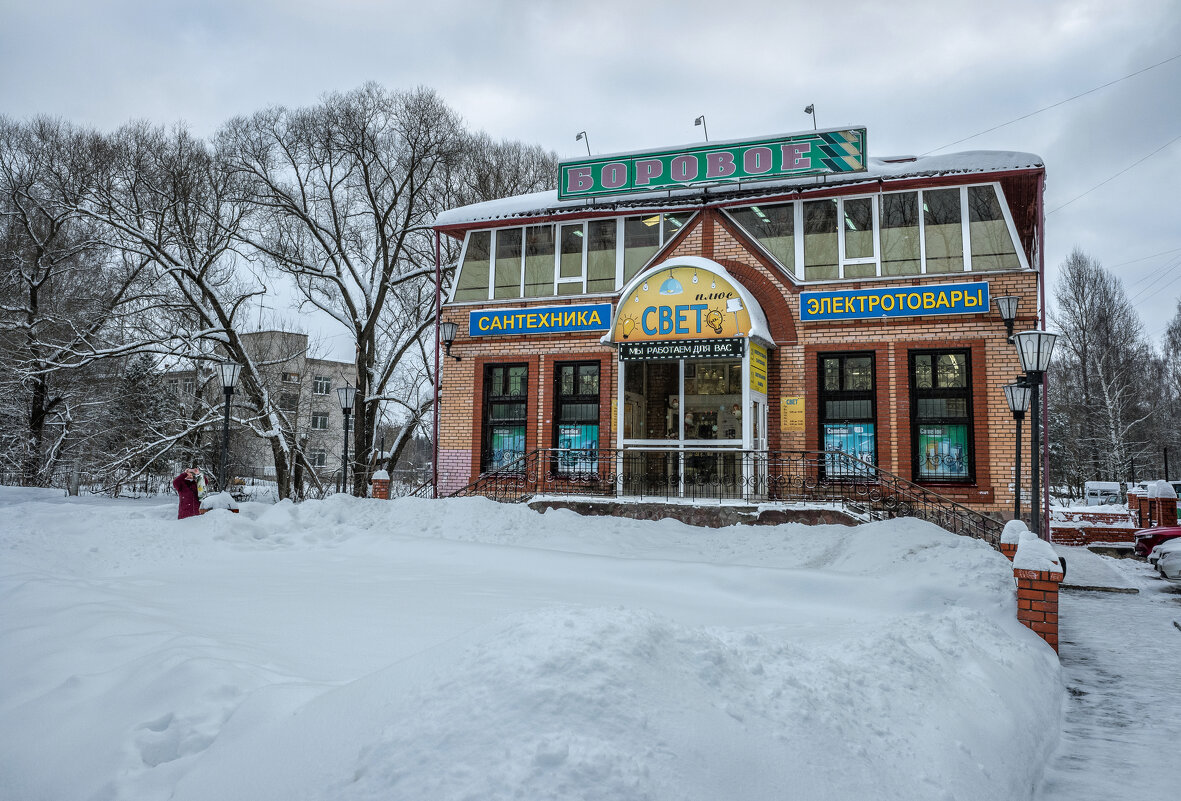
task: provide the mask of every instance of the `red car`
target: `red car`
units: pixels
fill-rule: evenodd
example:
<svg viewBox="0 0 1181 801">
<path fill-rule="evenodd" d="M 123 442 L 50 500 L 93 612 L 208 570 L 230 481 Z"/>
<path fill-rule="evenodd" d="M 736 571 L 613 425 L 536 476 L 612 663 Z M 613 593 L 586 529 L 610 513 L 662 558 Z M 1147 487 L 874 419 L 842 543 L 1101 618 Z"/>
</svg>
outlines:
<svg viewBox="0 0 1181 801">
<path fill-rule="evenodd" d="M 1171 527 L 1159 527 L 1139 530 L 1135 534 L 1134 550 L 1136 555 L 1146 558 L 1151 550 L 1156 546 L 1169 540 L 1181 537 L 1181 525 Z"/>
</svg>

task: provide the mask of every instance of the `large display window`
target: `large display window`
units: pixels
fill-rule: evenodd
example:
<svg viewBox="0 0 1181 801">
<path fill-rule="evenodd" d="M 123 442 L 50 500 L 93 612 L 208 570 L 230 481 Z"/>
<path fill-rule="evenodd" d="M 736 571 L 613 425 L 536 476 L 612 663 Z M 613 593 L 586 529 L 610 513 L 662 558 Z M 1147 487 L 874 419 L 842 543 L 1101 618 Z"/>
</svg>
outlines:
<svg viewBox="0 0 1181 801">
<path fill-rule="evenodd" d="M 909 356 L 912 420 L 912 470 L 917 480 L 928 482 L 969 482 L 974 480 L 974 459 L 970 371 L 970 353 L 966 350 L 932 350 L 928 351 L 911 351 Z"/>
<path fill-rule="evenodd" d="M 528 365 L 524 364 L 486 365 L 484 377 L 483 430 L 481 457 L 481 472 L 487 472 L 511 466 L 525 455 L 526 447 Z"/>
<path fill-rule="evenodd" d="M 847 354 L 822 354 L 819 358 L 819 371 L 821 430 L 821 446 L 827 453 L 825 463 L 827 475 L 831 477 L 854 477 L 869 474 L 871 465 L 877 465 L 876 432 L 875 365 L 874 355 L 870 353 L 851 353 Z"/>
<path fill-rule="evenodd" d="M 557 450 L 556 467 L 558 474 L 593 473 L 597 470 L 600 409 L 600 366 L 598 362 L 575 362 L 555 364 L 555 394 L 554 439 Z"/>
</svg>

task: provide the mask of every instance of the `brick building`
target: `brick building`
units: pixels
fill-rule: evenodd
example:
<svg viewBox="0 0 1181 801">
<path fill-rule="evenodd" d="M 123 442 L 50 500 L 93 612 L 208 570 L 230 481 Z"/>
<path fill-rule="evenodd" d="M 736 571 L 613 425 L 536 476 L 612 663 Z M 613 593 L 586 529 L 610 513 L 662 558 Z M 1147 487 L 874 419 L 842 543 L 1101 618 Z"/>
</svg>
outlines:
<svg viewBox="0 0 1181 801">
<path fill-rule="evenodd" d="M 1016 330 L 1039 327 L 1044 167 L 1037 155 L 980 151 L 927 157 L 868 158 L 864 129 L 852 128 L 562 162 L 559 190 L 452 209 L 438 217 L 436 231 L 464 242 L 454 286 L 441 303 L 441 320 L 459 330 L 440 368 L 438 490 L 445 495 L 538 449 L 549 449 L 557 471 L 594 470 L 594 457 L 612 453 L 620 472 L 666 476 L 674 494 L 693 495 L 686 487 L 707 485 L 758 499 L 760 455 L 818 451 L 831 477 L 854 477 L 868 464 L 984 512 L 1012 510 L 1015 426 L 1001 389 L 1022 371 L 992 298 L 1020 297 Z"/>
</svg>

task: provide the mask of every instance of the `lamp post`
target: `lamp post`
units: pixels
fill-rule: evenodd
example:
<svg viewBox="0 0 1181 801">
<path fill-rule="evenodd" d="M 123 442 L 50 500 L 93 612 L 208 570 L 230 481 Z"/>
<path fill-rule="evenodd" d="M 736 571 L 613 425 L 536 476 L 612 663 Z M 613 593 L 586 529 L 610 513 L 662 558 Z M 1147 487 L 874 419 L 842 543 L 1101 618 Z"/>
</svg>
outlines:
<svg viewBox="0 0 1181 801">
<path fill-rule="evenodd" d="M 234 362 L 223 361 L 218 364 L 218 370 L 222 384 L 224 396 L 224 414 L 223 437 L 220 470 L 218 481 L 220 491 L 226 491 L 228 487 L 228 463 L 229 429 L 231 397 L 242 366 Z"/>
<path fill-rule="evenodd" d="M 1038 330 L 1028 330 L 1014 335 L 1014 341 L 1026 380 L 1032 391 L 1031 403 L 1033 435 L 1032 472 L 1032 486 L 1033 498 L 1031 512 L 1034 533 L 1040 537 L 1043 533 L 1041 502 L 1041 430 L 1039 411 L 1040 389 L 1049 366 L 1057 335 L 1046 331 Z"/>
<path fill-rule="evenodd" d="M 1020 379 L 1016 382 L 1003 386 L 1007 402 L 1016 423 L 1015 484 L 1015 497 L 1014 520 L 1020 520 L 1021 494 L 1021 470 L 1022 422 L 1030 403 L 1031 387 Z"/>
<path fill-rule="evenodd" d="M 347 383 L 344 387 L 337 388 L 338 400 L 342 411 L 344 435 L 343 442 L 343 453 L 341 477 L 341 492 L 347 492 L 347 481 L 349 457 L 349 451 L 348 438 L 350 417 L 354 404 L 356 389 Z"/>
<path fill-rule="evenodd" d="M 1017 296 L 1000 296 L 995 298 L 997 309 L 1006 327 L 1008 341 L 1013 342 L 1014 327 L 1020 298 Z"/>
</svg>

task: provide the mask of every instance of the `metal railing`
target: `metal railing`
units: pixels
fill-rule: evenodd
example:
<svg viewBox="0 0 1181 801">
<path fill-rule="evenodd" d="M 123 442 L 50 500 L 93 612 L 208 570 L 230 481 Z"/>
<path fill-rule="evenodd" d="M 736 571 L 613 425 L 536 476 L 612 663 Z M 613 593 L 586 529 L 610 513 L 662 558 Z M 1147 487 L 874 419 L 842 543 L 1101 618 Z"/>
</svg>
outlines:
<svg viewBox="0 0 1181 801">
<path fill-rule="evenodd" d="M 750 451 L 696 448 L 637 448 L 597 450 L 539 449 L 522 455 L 455 492 L 450 497 L 478 495 L 506 502 L 519 502 L 538 495 L 678 502 L 820 502 L 840 504 L 873 519 L 909 516 L 925 519 L 955 533 L 975 537 L 998 546 L 1002 522 L 842 451 Z"/>
</svg>

